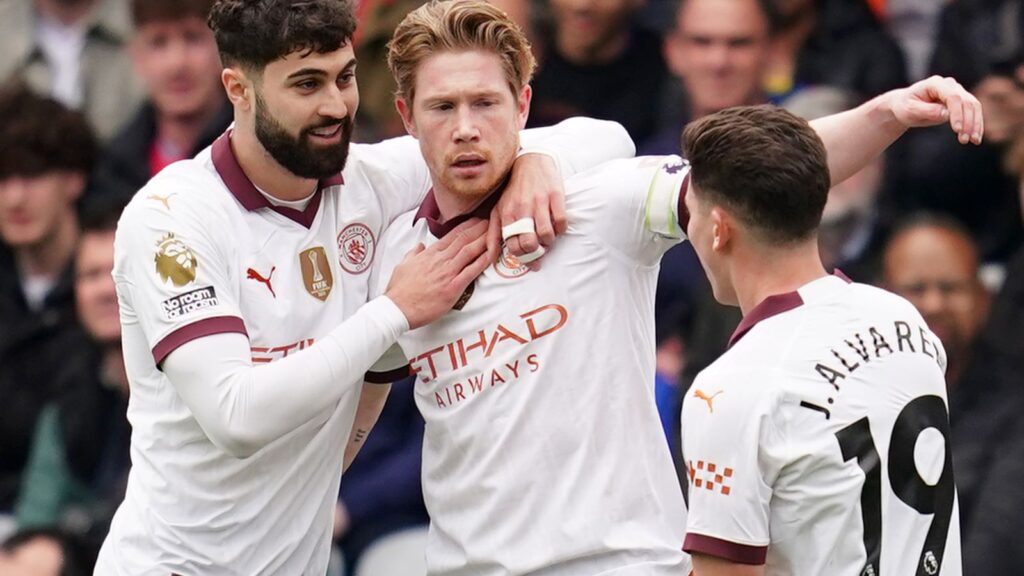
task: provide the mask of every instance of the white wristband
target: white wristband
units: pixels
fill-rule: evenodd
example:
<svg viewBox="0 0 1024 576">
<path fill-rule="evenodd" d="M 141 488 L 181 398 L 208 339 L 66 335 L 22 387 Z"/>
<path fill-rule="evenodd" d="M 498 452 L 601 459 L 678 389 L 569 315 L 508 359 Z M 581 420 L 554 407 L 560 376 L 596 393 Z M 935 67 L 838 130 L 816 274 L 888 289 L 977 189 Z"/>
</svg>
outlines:
<svg viewBox="0 0 1024 576">
<path fill-rule="evenodd" d="M 507 240 L 512 237 L 523 234 L 535 233 L 535 223 L 533 218 L 525 217 L 526 218 L 521 218 L 513 223 L 502 227 L 502 239 Z"/>
</svg>

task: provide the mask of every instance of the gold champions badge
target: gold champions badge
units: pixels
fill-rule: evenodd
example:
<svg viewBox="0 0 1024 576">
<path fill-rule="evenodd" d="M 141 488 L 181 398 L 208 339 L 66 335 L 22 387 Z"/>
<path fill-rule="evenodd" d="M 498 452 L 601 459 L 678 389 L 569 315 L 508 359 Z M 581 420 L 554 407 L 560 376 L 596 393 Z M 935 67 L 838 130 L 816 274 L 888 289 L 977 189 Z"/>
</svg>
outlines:
<svg viewBox="0 0 1024 576">
<path fill-rule="evenodd" d="M 182 287 L 195 281 L 198 265 L 196 257 L 192 250 L 181 241 L 172 233 L 167 233 L 158 241 L 155 259 L 155 268 L 163 282 L 171 281 L 175 287 Z"/>
<path fill-rule="evenodd" d="M 301 270 L 305 287 L 309 294 L 322 301 L 327 299 L 333 286 L 333 278 L 329 262 L 324 247 L 314 247 L 301 252 L 299 256 Z"/>
</svg>

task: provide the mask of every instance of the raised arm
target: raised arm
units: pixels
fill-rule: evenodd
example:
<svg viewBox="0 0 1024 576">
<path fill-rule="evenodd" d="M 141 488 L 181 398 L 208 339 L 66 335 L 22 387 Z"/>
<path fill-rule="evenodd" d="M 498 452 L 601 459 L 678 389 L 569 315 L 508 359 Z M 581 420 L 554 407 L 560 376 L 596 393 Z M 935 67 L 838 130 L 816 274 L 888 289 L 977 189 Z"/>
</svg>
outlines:
<svg viewBox="0 0 1024 576">
<path fill-rule="evenodd" d="M 933 126 L 948 122 L 961 144 L 980 144 L 983 136 L 984 126 L 981 103 L 953 79 L 934 76 L 905 88 L 889 91 L 851 110 L 817 119 L 810 123 L 824 142 L 827 151 L 832 184 L 837 184 L 858 171 L 895 141 L 909 128 Z"/>
<path fill-rule="evenodd" d="M 508 248 L 514 256 L 542 255 L 541 247 L 552 246 L 557 235 L 563 233 L 567 227 L 563 181 L 574 174 L 588 170 L 610 160 L 635 156 L 635 146 L 625 129 L 618 123 L 582 117 L 566 119 L 553 126 L 522 131 L 521 139 L 522 149 L 513 169 L 509 185 L 496 208 L 497 218 L 492 224 L 491 242 L 496 244 L 500 237 L 499 230 L 523 219 L 533 219 L 534 231 L 527 230 L 507 239 Z"/>
</svg>

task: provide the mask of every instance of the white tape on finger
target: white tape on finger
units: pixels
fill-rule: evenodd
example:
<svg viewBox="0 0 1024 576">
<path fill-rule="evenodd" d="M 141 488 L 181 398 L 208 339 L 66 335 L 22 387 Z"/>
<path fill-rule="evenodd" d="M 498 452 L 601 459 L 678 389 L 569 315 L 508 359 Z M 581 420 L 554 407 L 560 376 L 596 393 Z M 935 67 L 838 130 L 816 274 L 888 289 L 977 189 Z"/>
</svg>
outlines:
<svg viewBox="0 0 1024 576">
<path fill-rule="evenodd" d="M 539 246 L 537 249 L 527 254 L 517 257 L 517 258 L 521 264 L 527 264 L 539 259 L 547 252 L 543 246 Z"/>
<path fill-rule="evenodd" d="M 535 233 L 535 223 L 533 218 L 526 217 L 518 220 L 508 225 L 502 227 L 502 236 L 503 240 L 507 240 L 512 237 L 523 234 Z"/>
</svg>

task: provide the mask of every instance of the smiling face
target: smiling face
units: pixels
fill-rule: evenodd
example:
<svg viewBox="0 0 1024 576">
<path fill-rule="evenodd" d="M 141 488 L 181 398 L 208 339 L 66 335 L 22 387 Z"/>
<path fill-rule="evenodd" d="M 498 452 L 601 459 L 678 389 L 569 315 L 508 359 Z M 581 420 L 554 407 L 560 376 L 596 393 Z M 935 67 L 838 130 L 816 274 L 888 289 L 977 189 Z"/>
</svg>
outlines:
<svg viewBox="0 0 1024 576">
<path fill-rule="evenodd" d="M 755 103 L 761 98 L 760 82 L 767 62 L 769 35 L 769 22 L 756 0 L 688 0 L 681 6 L 677 19 L 677 30 L 666 40 L 666 55 L 669 66 L 682 80 L 695 117 L 700 116 L 730 107 Z"/>
<path fill-rule="evenodd" d="M 294 175 L 304 178 L 323 179 L 339 173 L 345 165 L 359 98 L 355 75 L 356 62 L 350 41 L 337 50 L 328 53 L 296 52 L 268 64 L 252 83 L 255 100 L 254 128 L 257 139 L 275 161 Z"/>
<path fill-rule="evenodd" d="M 401 98 L 396 103 L 409 133 L 417 138 L 431 174 L 436 194 L 449 196 L 468 206 L 483 198 L 496 187 L 510 170 L 519 146 L 519 132 L 526 123 L 531 93 L 528 84 L 515 94 L 503 67 L 501 58 L 493 52 L 477 50 L 465 50 L 454 52 L 438 52 L 424 59 L 416 69 L 414 97 L 411 103 Z"/>
</svg>

